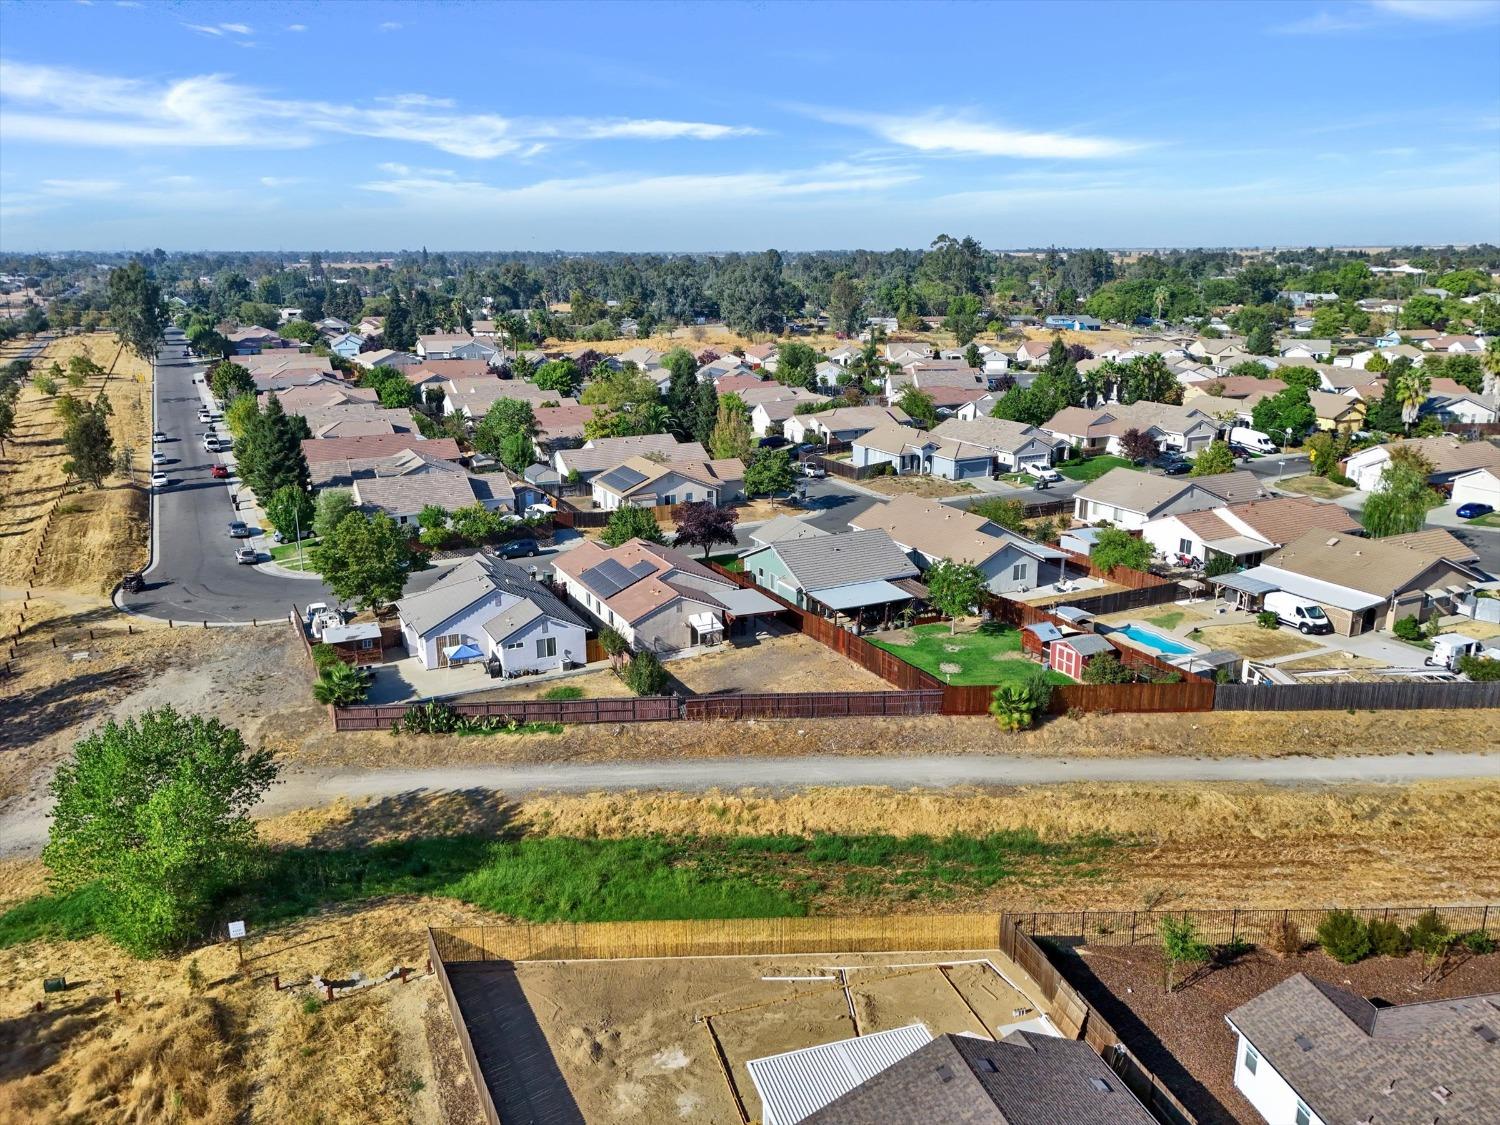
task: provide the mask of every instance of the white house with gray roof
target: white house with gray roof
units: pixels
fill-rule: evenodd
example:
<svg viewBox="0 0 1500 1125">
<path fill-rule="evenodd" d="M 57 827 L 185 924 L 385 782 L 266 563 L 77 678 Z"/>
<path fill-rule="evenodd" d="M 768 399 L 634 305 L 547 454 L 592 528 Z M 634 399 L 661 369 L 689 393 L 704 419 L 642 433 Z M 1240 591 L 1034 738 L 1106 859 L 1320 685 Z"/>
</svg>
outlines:
<svg viewBox="0 0 1500 1125">
<path fill-rule="evenodd" d="M 1045 466 L 1051 464 L 1055 447 L 1054 439 L 1038 428 L 1018 422 L 988 417 L 978 417 L 967 420 L 957 416 L 943 421 L 931 431 L 934 437 L 967 443 L 988 450 L 997 468 L 1006 471 L 1019 471 L 1032 464 Z"/>
<path fill-rule="evenodd" d="M 1084 523 L 1107 523 L 1126 530 L 1139 530 L 1152 520 L 1167 515 L 1204 510 L 1247 501 L 1267 498 L 1271 494 L 1254 474 L 1243 470 L 1200 477 L 1173 477 L 1146 473 L 1123 467 L 1111 470 L 1074 494 L 1074 519 Z"/>
<path fill-rule="evenodd" d="M 406 596 L 396 603 L 407 652 L 429 670 L 463 663 L 496 660 L 505 673 L 550 671 L 585 662 L 586 630 L 582 619 L 518 564 L 485 555 L 478 555 L 459 563 L 422 592 Z"/>
</svg>

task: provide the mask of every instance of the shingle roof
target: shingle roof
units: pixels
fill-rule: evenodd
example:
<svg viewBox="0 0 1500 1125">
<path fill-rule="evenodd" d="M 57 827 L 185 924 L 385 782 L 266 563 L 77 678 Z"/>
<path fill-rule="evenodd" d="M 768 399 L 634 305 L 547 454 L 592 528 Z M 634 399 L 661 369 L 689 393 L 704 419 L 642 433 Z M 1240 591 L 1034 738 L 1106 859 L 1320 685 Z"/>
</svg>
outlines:
<svg viewBox="0 0 1500 1125">
<path fill-rule="evenodd" d="M 1487 441 L 1460 442 L 1457 438 L 1444 436 L 1395 442 L 1377 448 L 1388 452 L 1395 448 L 1406 448 L 1418 453 L 1432 463 L 1437 473 L 1454 473 L 1477 468 L 1500 467 L 1500 447 Z"/>
<path fill-rule="evenodd" d="M 804 1119 L 804 1125 L 935 1125 L 952 1122 L 967 1125 L 1153 1125 L 1154 1119 L 1087 1043 L 1017 1030 L 997 1042 L 964 1035 L 945 1035 L 931 1041 Z"/>
<path fill-rule="evenodd" d="M 853 439 L 851 444 L 899 456 L 906 450 L 925 449 L 929 446 L 940 455 L 954 460 L 975 459 L 988 459 L 990 455 L 988 448 L 943 436 L 936 433 L 894 423 L 889 423 Z"/>
<path fill-rule="evenodd" d="M 430 504 L 452 511 L 483 501 L 514 496 L 514 490 L 503 473 L 482 477 L 470 474 L 460 466 L 428 456 L 417 450 L 409 450 L 392 458 L 386 475 L 355 481 L 352 486 L 357 504 L 397 514 L 417 512 Z"/>
<path fill-rule="evenodd" d="M 425 590 L 402 598 L 396 604 L 402 622 L 424 635 L 476 603 L 501 593 L 529 601 L 549 617 L 583 627 L 584 621 L 542 584 L 532 579 L 527 571 L 510 561 L 485 555 L 476 555 L 460 562 Z"/>
<path fill-rule="evenodd" d="M 788 515 L 779 515 L 748 532 L 751 540 L 761 546 L 790 539 L 827 537 L 830 533 L 804 520 Z"/>
<path fill-rule="evenodd" d="M 735 590 L 734 584 L 674 549 L 633 539 L 616 548 L 606 548 L 589 541 L 559 557 L 553 569 L 592 590 L 616 615 L 633 624 L 682 596 L 719 609 L 728 608 L 713 596 L 714 587 Z M 612 562 L 632 578 L 627 584 L 610 588 L 592 573 Z M 618 574 L 619 570 L 610 568 L 608 573 Z"/>
<path fill-rule="evenodd" d="M 699 442 L 678 442 L 671 434 L 651 434 L 634 436 L 598 439 L 583 448 L 558 451 L 554 458 L 555 463 L 560 471 L 599 472 L 613 467 L 636 455 L 658 454 L 676 459 L 691 460 L 703 460 L 708 458 L 707 452 Z"/>
<path fill-rule="evenodd" d="M 303 440 L 301 444 L 304 455 L 309 464 L 332 461 L 371 461 L 387 458 L 408 450 L 415 450 L 435 459 L 457 461 L 461 454 L 456 442 L 450 438 L 423 439 L 419 434 L 380 434 L 365 436 Z"/>
<path fill-rule="evenodd" d="M 1287 545 L 1266 561 L 1265 565 L 1349 589 L 1385 598 L 1412 587 L 1421 576 L 1443 560 L 1419 546 L 1394 545 L 1388 540 L 1373 540 L 1333 534 L 1321 529 L 1313 529 Z M 1447 559 L 1449 563 L 1461 567 L 1466 565 L 1457 559 Z"/>
<path fill-rule="evenodd" d="M 1009 420 L 982 417 L 971 420 L 953 418 L 943 421 L 932 431 L 933 435 L 983 446 L 991 450 L 1012 452 L 1033 441 L 1038 441 L 1051 447 L 1053 439 L 1035 427 Z"/>
<path fill-rule="evenodd" d="M 1493 1122 L 1500 1117 L 1500 993 L 1379 1008 L 1352 992 L 1298 973 L 1228 1013 L 1228 1020 L 1320 1119 L 1328 1122 L 1391 1121 Z"/>
<path fill-rule="evenodd" d="M 851 526 L 864 530 L 877 528 L 885 530 L 897 543 L 933 559 L 946 558 L 970 564 L 980 564 L 1012 545 L 1037 558 L 1058 558 L 1055 551 L 1004 530 L 984 519 L 961 509 L 912 496 L 900 496 L 884 504 L 875 505 L 851 521 Z"/>
<path fill-rule="evenodd" d="M 868 405 L 836 408 L 803 417 L 808 425 L 817 420 L 818 427 L 834 434 L 865 432 L 891 422 L 905 424 L 911 420 L 901 408 L 893 406 L 885 407 Z"/>
<path fill-rule="evenodd" d="M 801 589 L 812 592 L 869 581 L 916 577 L 920 572 L 905 553 L 883 529 L 872 529 L 835 535 L 780 540 L 764 549 L 776 553 Z"/>
<path fill-rule="evenodd" d="M 1361 526 L 1348 511 L 1338 504 L 1320 502 L 1303 496 L 1280 496 L 1233 505 L 1227 509 L 1231 516 L 1251 528 L 1258 537 L 1277 545 L 1282 545 L 1315 528 L 1352 534 L 1360 532 Z"/>
</svg>

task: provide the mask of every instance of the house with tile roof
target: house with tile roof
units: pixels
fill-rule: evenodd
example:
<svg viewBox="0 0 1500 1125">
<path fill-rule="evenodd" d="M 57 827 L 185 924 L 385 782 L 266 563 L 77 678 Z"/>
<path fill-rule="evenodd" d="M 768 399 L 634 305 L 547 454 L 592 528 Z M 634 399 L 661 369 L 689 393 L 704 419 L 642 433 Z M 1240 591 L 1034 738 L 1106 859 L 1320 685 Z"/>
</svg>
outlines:
<svg viewBox="0 0 1500 1125">
<path fill-rule="evenodd" d="M 671 434 L 650 434 L 588 440 L 579 448 L 560 449 L 553 452 L 552 462 L 554 469 L 565 479 L 576 472 L 579 480 L 587 482 L 600 473 L 620 465 L 633 456 L 642 456 L 659 461 L 702 461 L 710 459 L 707 450 L 697 441 L 680 442 Z"/>
<path fill-rule="evenodd" d="M 311 483 L 315 488 L 348 487 L 356 480 L 370 478 L 395 471 L 394 459 L 409 451 L 418 451 L 426 456 L 458 464 L 463 455 L 452 438 L 423 439 L 419 432 L 302 440 L 301 447 L 309 468 Z"/>
<path fill-rule="evenodd" d="M 637 454 L 591 478 L 592 499 L 596 508 L 609 512 L 623 506 L 652 508 L 672 506 L 679 503 L 706 502 L 721 506 L 730 504 L 744 496 L 744 463 L 738 458 L 660 461 Z"/>
<path fill-rule="evenodd" d="M 477 475 L 454 463 L 412 448 L 391 458 L 388 463 L 377 468 L 375 476 L 355 480 L 351 487 L 354 504 L 364 510 L 383 512 L 400 524 L 414 523 L 424 507 L 437 506 L 450 512 L 477 504 L 491 511 L 515 510 L 515 491 L 504 473 Z"/>
<path fill-rule="evenodd" d="M 1363 535 L 1360 523 L 1342 506 L 1301 496 L 1276 496 L 1265 499 L 1160 516 L 1147 522 L 1141 529 L 1142 538 L 1152 544 L 1159 556 L 1184 555 L 1206 563 L 1216 555 L 1226 555 L 1240 565 L 1254 565 L 1279 548 L 1314 528 L 1345 535 Z"/>
<path fill-rule="evenodd" d="M 781 612 L 781 605 L 756 590 L 741 587 L 675 549 L 634 539 L 612 549 L 591 540 L 557 557 L 553 573 L 572 601 L 605 626 L 619 632 L 633 648 L 668 655 L 703 645 L 713 645 L 754 630 L 756 617 Z"/>
<path fill-rule="evenodd" d="M 1140 530 L 1151 520 L 1165 515 L 1208 509 L 1250 500 L 1268 498 L 1271 494 L 1254 474 L 1243 470 L 1200 477 L 1176 477 L 1144 473 L 1121 466 L 1088 483 L 1074 494 L 1074 519 L 1087 524 L 1107 523 L 1128 530 Z"/>
<path fill-rule="evenodd" d="M 583 618 L 520 565 L 486 554 L 479 554 L 453 565 L 421 592 L 405 596 L 395 603 L 407 652 L 429 670 L 471 662 L 494 661 L 505 674 L 557 670 L 585 663 L 587 630 Z"/>
<path fill-rule="evenodd" d="M 546 402 L 553 402 L 561 405 L 577 402 L 570 398 L 565 398 L 554 391 L 547 391 L 523 380 L 503 379 L 491 375 L 452 380 L 444 384 L 444 413 L 461 414 L 472 422 L 480 421 L 494 403 L 503 399 L 512 399 L 530 402 L 535 408 Z"/>
<path fill-rule="evenodd" d="M 1475 1123 L 1500 1121 L 1500 992 L 1378 1007 L 1357 993 L 1299 972 L 1229 1012 L 1225 1021 L 1236 1038 L 1233 1083 L 1266 1122 L 1323 1125 L 1393 1122 Z"/>
<path fill-rule="evenodd" d="M 1035 542 L 962 509 L 912 496 L 899 496 L 884 504 L 877 504 L 849 521 L 854 530 L 885 530 L 923 572 L 942 558 L 978 566 L 988 590 L 996 594 L 1028 590 L 1063 578 L 1066 558 L 1062 552 Z"/>
</svg>

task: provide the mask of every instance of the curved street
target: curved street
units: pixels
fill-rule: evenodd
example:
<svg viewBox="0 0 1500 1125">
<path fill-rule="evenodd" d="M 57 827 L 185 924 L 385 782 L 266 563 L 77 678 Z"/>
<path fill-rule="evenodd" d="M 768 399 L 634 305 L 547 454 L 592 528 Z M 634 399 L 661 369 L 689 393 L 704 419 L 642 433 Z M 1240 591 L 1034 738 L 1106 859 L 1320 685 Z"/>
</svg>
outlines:
<svg viewBox="0 0 1500 1125">
<path fill-rule="evenodd" d="M 164 467 L 170 484 L 152 494 L 152 563 L 145 573 L 145 589 L 135 594 L 117 594 L 117 604 L 128 612 L 160 620 L 237 624 L 286 616 L 290 607 L 320 600 L 332 603 L 336 600 L 319 580 L 288 577 L 236 563 L 226 525 L 238 517 L 231 497 L 239 482 L 213 480 L 209 471 L 219 458 L 205 451 L 200 438 L 206 427 L 196 419 L 203 398 L 196 382 L 207 366 L 189 356 L 182 331 L 171 327 L 153 365 L 155 427 L 170 439 L 158 447 L 170 458 Z"/>
</svg>

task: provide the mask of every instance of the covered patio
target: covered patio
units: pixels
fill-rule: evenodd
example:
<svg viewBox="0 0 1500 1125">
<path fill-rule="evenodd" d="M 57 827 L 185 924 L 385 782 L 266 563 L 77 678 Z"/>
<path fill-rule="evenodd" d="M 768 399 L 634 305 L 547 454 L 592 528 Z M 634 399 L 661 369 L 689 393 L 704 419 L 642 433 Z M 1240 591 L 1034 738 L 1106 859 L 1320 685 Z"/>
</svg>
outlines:
<svg viewBox="0 0 1500 1125">
<path fill-rule="evenodd" d="M 920 602 L 927 595 L 926 587 L 912 579 L 878 579 L 805 591 L 806 607 L 822 616 L 848 622 L 855 633 L 890 628 L 893 617 L 912 604 Z"/>
</svg>

